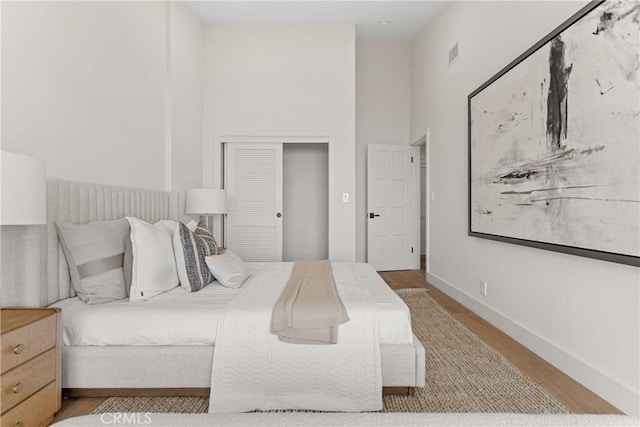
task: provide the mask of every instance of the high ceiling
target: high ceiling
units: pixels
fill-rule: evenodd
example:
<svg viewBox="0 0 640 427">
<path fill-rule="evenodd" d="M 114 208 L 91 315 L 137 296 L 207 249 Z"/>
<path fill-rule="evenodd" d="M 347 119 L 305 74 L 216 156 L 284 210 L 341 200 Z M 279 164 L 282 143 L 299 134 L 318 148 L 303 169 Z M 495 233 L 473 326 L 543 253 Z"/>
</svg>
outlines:
<svg viewBox="0 0 640 427">
<path fill-rule="evenodd" d="M 448 2 L 444 1 L 286 1 L 266 1 L 187 1 L 186 5 L 196 17 L 208 23 L 229 24 L 316 24 L 355 23 L 357 38 L 361 40 L 390 41 L 409 40 L 416 36 L 427 24 L 445 8 Z"/>
</svg>

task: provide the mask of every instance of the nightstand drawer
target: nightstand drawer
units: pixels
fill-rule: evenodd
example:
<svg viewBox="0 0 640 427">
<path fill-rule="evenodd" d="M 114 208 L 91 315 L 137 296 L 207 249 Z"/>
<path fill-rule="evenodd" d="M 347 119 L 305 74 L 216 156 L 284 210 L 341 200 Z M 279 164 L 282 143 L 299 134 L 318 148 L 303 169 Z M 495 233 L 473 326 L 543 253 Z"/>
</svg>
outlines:
<svg viewBox="0 0 640 427">
<path fill-rule="evenodd" d="M 24 427 L 33 427 L 46 425 L 52 420 L 56 405 L 56 390 L 55 383 L 52 382 L 44 388 L 1 416 L 1 427 L 8 427 L 20 426 Z"/>
<path fill-rule="evenodd" d="M 52 349 L 30 361 L 2 375 L 0 382 L 1 388 L 2 411 L 5 412 L 47 384 L 55 380 L 56 368 L 56 354 L 55 349 Z"/>
<path fill-rule="evenodd" d="M 2 335 L 1 354 L 1 369 L 2 373 L 30 359 L 46 350 L 55 346 L 57 342 L 57 329 L 56 316 L 48 316 L 39 321 L 27 325 L 21 328 L 10 331 Z"/>
</svg>

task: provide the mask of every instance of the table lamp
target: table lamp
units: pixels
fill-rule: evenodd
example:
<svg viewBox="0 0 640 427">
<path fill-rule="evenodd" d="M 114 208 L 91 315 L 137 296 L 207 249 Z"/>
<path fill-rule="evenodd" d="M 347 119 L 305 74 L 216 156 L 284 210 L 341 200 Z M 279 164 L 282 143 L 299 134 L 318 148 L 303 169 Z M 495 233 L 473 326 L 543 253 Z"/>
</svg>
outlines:
<svg viewBox="0 0 640 427">
<path fill-rule="evenodd" d="M 188 190 L 186 196 L 186 214 L 196 214 L 200 215 L 200 221 L 213 235 L 213 214 L 227 214 L 226 191 L 221 189 L 199 188 Z"/>
</svg>

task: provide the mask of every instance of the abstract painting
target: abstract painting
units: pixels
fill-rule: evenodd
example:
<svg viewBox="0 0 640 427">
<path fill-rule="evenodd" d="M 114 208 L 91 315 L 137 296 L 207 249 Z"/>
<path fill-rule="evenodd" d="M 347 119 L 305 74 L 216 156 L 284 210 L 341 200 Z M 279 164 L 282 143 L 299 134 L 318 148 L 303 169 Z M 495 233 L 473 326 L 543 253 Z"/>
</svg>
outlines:
<svg viewBox="0 0 640 427">
<path fill-rule="evenodd" d="M 590 3 L 468 96 L 469 130 L 469 235 L 584 256 L 640 267 L 640 5 L 638 1 L 621 0 Z"/>
</svg>

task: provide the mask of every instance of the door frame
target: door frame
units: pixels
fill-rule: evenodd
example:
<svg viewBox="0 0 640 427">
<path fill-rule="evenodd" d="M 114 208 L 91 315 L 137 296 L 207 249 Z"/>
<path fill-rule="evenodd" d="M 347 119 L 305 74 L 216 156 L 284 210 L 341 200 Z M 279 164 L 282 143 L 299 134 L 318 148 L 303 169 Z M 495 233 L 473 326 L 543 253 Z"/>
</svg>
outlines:
<svg viewBox="0 0 640 427">
<path fill-rule="evenodd" d="M 214 163 L 217 167 L 218 173 L 214 173 L 212 185 L 222 189 L 225 189 L 225 154 L 224 152 L 226 144 L 235 143 L 299 143 L 326 143 L 328 146 L 328 185 L 329 239 L 329 259 L 332 259 L 332 242 L 333 236 L 332 217 L 332 213 L 336 207 L 336 201 L 338 196 L 335 189 L 335 180 L 334 176 L 335 164 L 335 138 L 332 134 L 304 135 L 268 135 L 228 134 L 215 134 L 212 146 L 211 157 L 205 152 L 203 156 L 203 168 L 207 167 L 207 159 L 213 157 Z M 214 218 L 214 231 L 217 235 L 221 235 L 226 219 L 226 214 L 224 218 L 216 223 Z M 209 183 L 203 172 L 203 183 L 205 186 Z"/>
<path fill-rule="evenodd" d="M 425 278 L 429 271 L 430 245 L 430 208 L 432 197 L 430 183 L 430 137 L 429 128 L 427 128 L 425 133 L 409 145 L 417 148 L 418 152 L 418 166 L 420 165 L 420 146 L 425 145 L 425 193 L 425 222 L 424 226 L 425 240 L 425 262 L 426 266 L 425 271 Z M 415 231 L 418 236 L 420 235 L 420 208 L 419 204 L 420 198 L 420 189 L 422 184 L 420 181 L 420 168 L 418 167 L 415 189 L 417 188 L 414 196 L 418 203 L 418 214 Z M 418 252 L 418 265 L 417 269 L 420 269 L 420 255 Z"/>
</svg>

